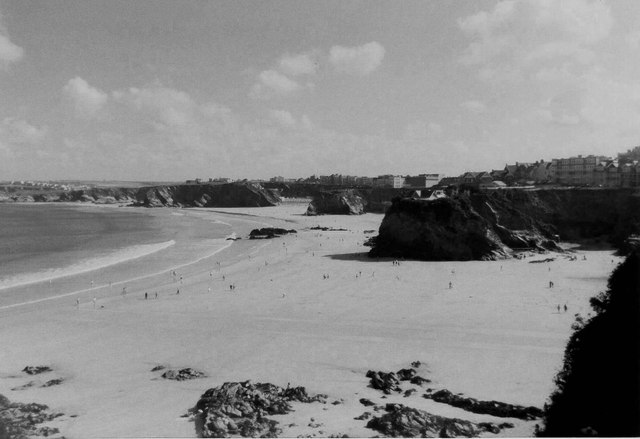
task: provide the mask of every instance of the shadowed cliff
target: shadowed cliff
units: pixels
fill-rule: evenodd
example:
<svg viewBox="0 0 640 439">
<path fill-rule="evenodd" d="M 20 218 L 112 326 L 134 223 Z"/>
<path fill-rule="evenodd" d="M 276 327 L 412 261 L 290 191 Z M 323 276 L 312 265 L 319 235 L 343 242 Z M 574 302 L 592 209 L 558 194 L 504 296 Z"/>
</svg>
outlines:
<svg viewBox="0 0 640 439">
<path fill-rule="evenodd" d="M 579 316 L 573 327 L 574 331 L 566 347 L 563 368 L 554 379 L 557 387 L 545 408 L 544 426 L 538 435 L 548 437 L 602 436 L 611 437 L 640 436 L 640 254 L 638 249 L 629 255 L 610 277 L 607 291 L 591 299 L 591 306 L 596 314 L 586 322 Z"/>
<path fill-rule="evenodd" d="M 531 250 L 535 251 L 558 250 L 557 241 L 606 244 L 619 247 L 629 235 L 640 231 L 640 196 L 632 190 L 613 189 L 609 190 L 568 190 L 559 189 L 531 191 L 517 190 L 464 194 L 433 201 L 404 198 L 396 198 L 386 213 L 379 230 L 379 234 L 374 240 L 370 256 L 406 257 L 427 260 L 451 260 L 494 259 L 506 257 L 514 250 Z"/>
</svg>

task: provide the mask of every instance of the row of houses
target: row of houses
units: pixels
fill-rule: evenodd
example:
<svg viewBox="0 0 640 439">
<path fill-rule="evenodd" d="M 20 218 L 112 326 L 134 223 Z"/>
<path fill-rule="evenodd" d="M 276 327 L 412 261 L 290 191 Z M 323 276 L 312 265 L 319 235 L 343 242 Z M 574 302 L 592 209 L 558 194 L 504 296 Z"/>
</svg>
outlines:
<svg viewBox="0 0 640 439">
<path fill-rule="evenodd" d="M 440 174 L 420 174 L 416 176 L 405 176 L 388 174 L 375 177 L 352 176 L 337 174 L 333 174 L 328 176 L 314 176 L 304 179 L 289 179 L 279 176 L 270 178 L 270 182 L 275 183 L 290 183 L 294 182 L 310 184 L 321 184 L 325 185 L 353 187 L 353 186 L 370 187 L 395 188 L 428 188 L 437 185 L 441 177 Z"/>
<path fill-rule="evenodd" d="M 506 165 L 503 169 L 493 170 L 489 172 L 467 172 L 457 177 L 446 177 L 441 180 L 439 186 L 471 185 L 483 189 L 498 188 L 517 185 L 518 186 L 550 184 L 573 186 L 616 187 L 640 187 L 640 145 L 619 155 L 615 159 L 610 157 L 593 155 L 554 159 L 547 162 L 541 160 L 534 163 L 516 163 L 512 165 Z"/>
</svg>

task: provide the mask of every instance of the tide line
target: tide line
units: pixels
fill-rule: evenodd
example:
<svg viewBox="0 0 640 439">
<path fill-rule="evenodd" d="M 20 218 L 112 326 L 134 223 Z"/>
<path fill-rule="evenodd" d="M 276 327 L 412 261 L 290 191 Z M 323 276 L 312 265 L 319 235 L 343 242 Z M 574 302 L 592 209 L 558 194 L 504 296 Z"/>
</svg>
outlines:
<svg viewBox="0 0 640 439">
<path fill-rule="evenodd" d="M 4 310 L 48 301 L 55 300 L 105 288 L 110 285 L 104 284 L 106 285 L 96 286 L 53 296 L 49 296 L 44 298 L 27 301 L 4 306 L 0 306 L 0 310 Z M 172 269 L 179 269 L 199 262 L 205 259 L 209 258 L 231 246 L 234 241 L 227 239 L 231 238 L 235 238 L 236 234 L 232 233 L 229 237 L 224 239 L 225 243 L 223 246 L 210 253 L 203 256 L 197 259 L 171 268 Z M 168 271 L 166 269 L 161 271 L 156 272 L 124 280 L 111 283 L 111 286 L 117 285 L 121 285 L 164 274 Z"/>
</svg>

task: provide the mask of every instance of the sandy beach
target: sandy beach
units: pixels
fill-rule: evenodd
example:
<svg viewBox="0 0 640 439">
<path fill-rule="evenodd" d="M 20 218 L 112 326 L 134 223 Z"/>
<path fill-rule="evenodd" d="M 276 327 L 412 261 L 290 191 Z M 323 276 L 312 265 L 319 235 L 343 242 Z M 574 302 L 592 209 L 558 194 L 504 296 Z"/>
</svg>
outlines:
<svg viewBox="0 0 640 439">
<path fill-rule="evenodd" d="M 533 255 L 520 259 L 491 262 L 422 262 L 367 259 L 364 241 L 376 233 L 384 215 L 305 217 L 306 204 L 286 203 L 277 207 L 255 208 L 174 210 L 180 215 L 201 217 L 227 224 L 240 240 L 192 241 L 174 254 L 171 270 L 145 271 L 142 264 L 111 268 L 108 277 L 99 270 L 78 275 L 77 283 L 59 284 L 55 294 L 33 293 L 0 301 L 0 333 L 5 345 L 0 358 L 0 392 L 13 401 L 44 403 L 65 415 L 51 422 L 66 437 L 195 437 L 194 423 L 184 416 L 205 390 L 228 381 L 251 381 L 306 387 L 308 392 L 328 394 L 328 403 L 296 404 L 293 414 L 273 417 L 281 423 L 283 436 L 347 434 L 352 437 L 379 434 L 365 427 L 366 421 L 352 419 L 367 410 L 358 400 L 365 397 L 379 404 L 397 402 L 436 414 L 477 421 L 504 422 L 501 418 L 474 414 L 420 397 L 425 388 L 446 389 L 474 398 L 541 407 L 553 388 L 553 377 L 561 366 L 564 348 L 576 313 L 589 313 L 588 299 L 606 288 L 607 277 L 620 260 L 609 251 L 576 251 L 577 261 L 562 254 Z M 382 393 L 368 387 L 367 370 L 396 371 L 420 360 L 420 375 L 433 381 L 411 396 L 393 395 L 381 400 Z M 203 378 L 179 382 L 165 380 L 150 369 L 158 365 L 195 368 L 208 374 Z M 269 240 L 247 240 L 250 229 L 269 226 L 296 229 L 299 233 Z M 536 422 L 507 419 L 516 426 L 500 433 L 507 436 L 531 436 Z M 32 379 L 64 378 L 61 385 L 12 390 Z M 19 372 L 27 365 L 48 365 L 54 370 L 45 376 L 31 377 Z M 346 229 L 342 231 L 310 230 L 315 226 Z M 553 257 L 552 263 L 528 263 Z M 96 279 L 96 288 L 89 288 L 88 279 Z"/>
</svg>

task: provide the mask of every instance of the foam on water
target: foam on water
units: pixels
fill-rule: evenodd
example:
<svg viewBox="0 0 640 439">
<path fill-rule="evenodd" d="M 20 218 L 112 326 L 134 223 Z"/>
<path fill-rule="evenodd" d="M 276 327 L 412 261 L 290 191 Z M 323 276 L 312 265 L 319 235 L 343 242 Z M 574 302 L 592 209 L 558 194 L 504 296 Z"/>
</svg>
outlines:
<svg viewBox="0 0 640 439">
<path fill-rule="evenodd" d="M 166 242 L 130 246 L 102 255 L 86 259 L 82 261 L 66 267 L 59 268 L 40 271 L 32 273 L 26 273 L 0 279 L 0 290 L 52 280 L 68 276 L 77 275 L 146 256 L 168 248 L 175 244 L 174 239 Z"/>
</svg>

